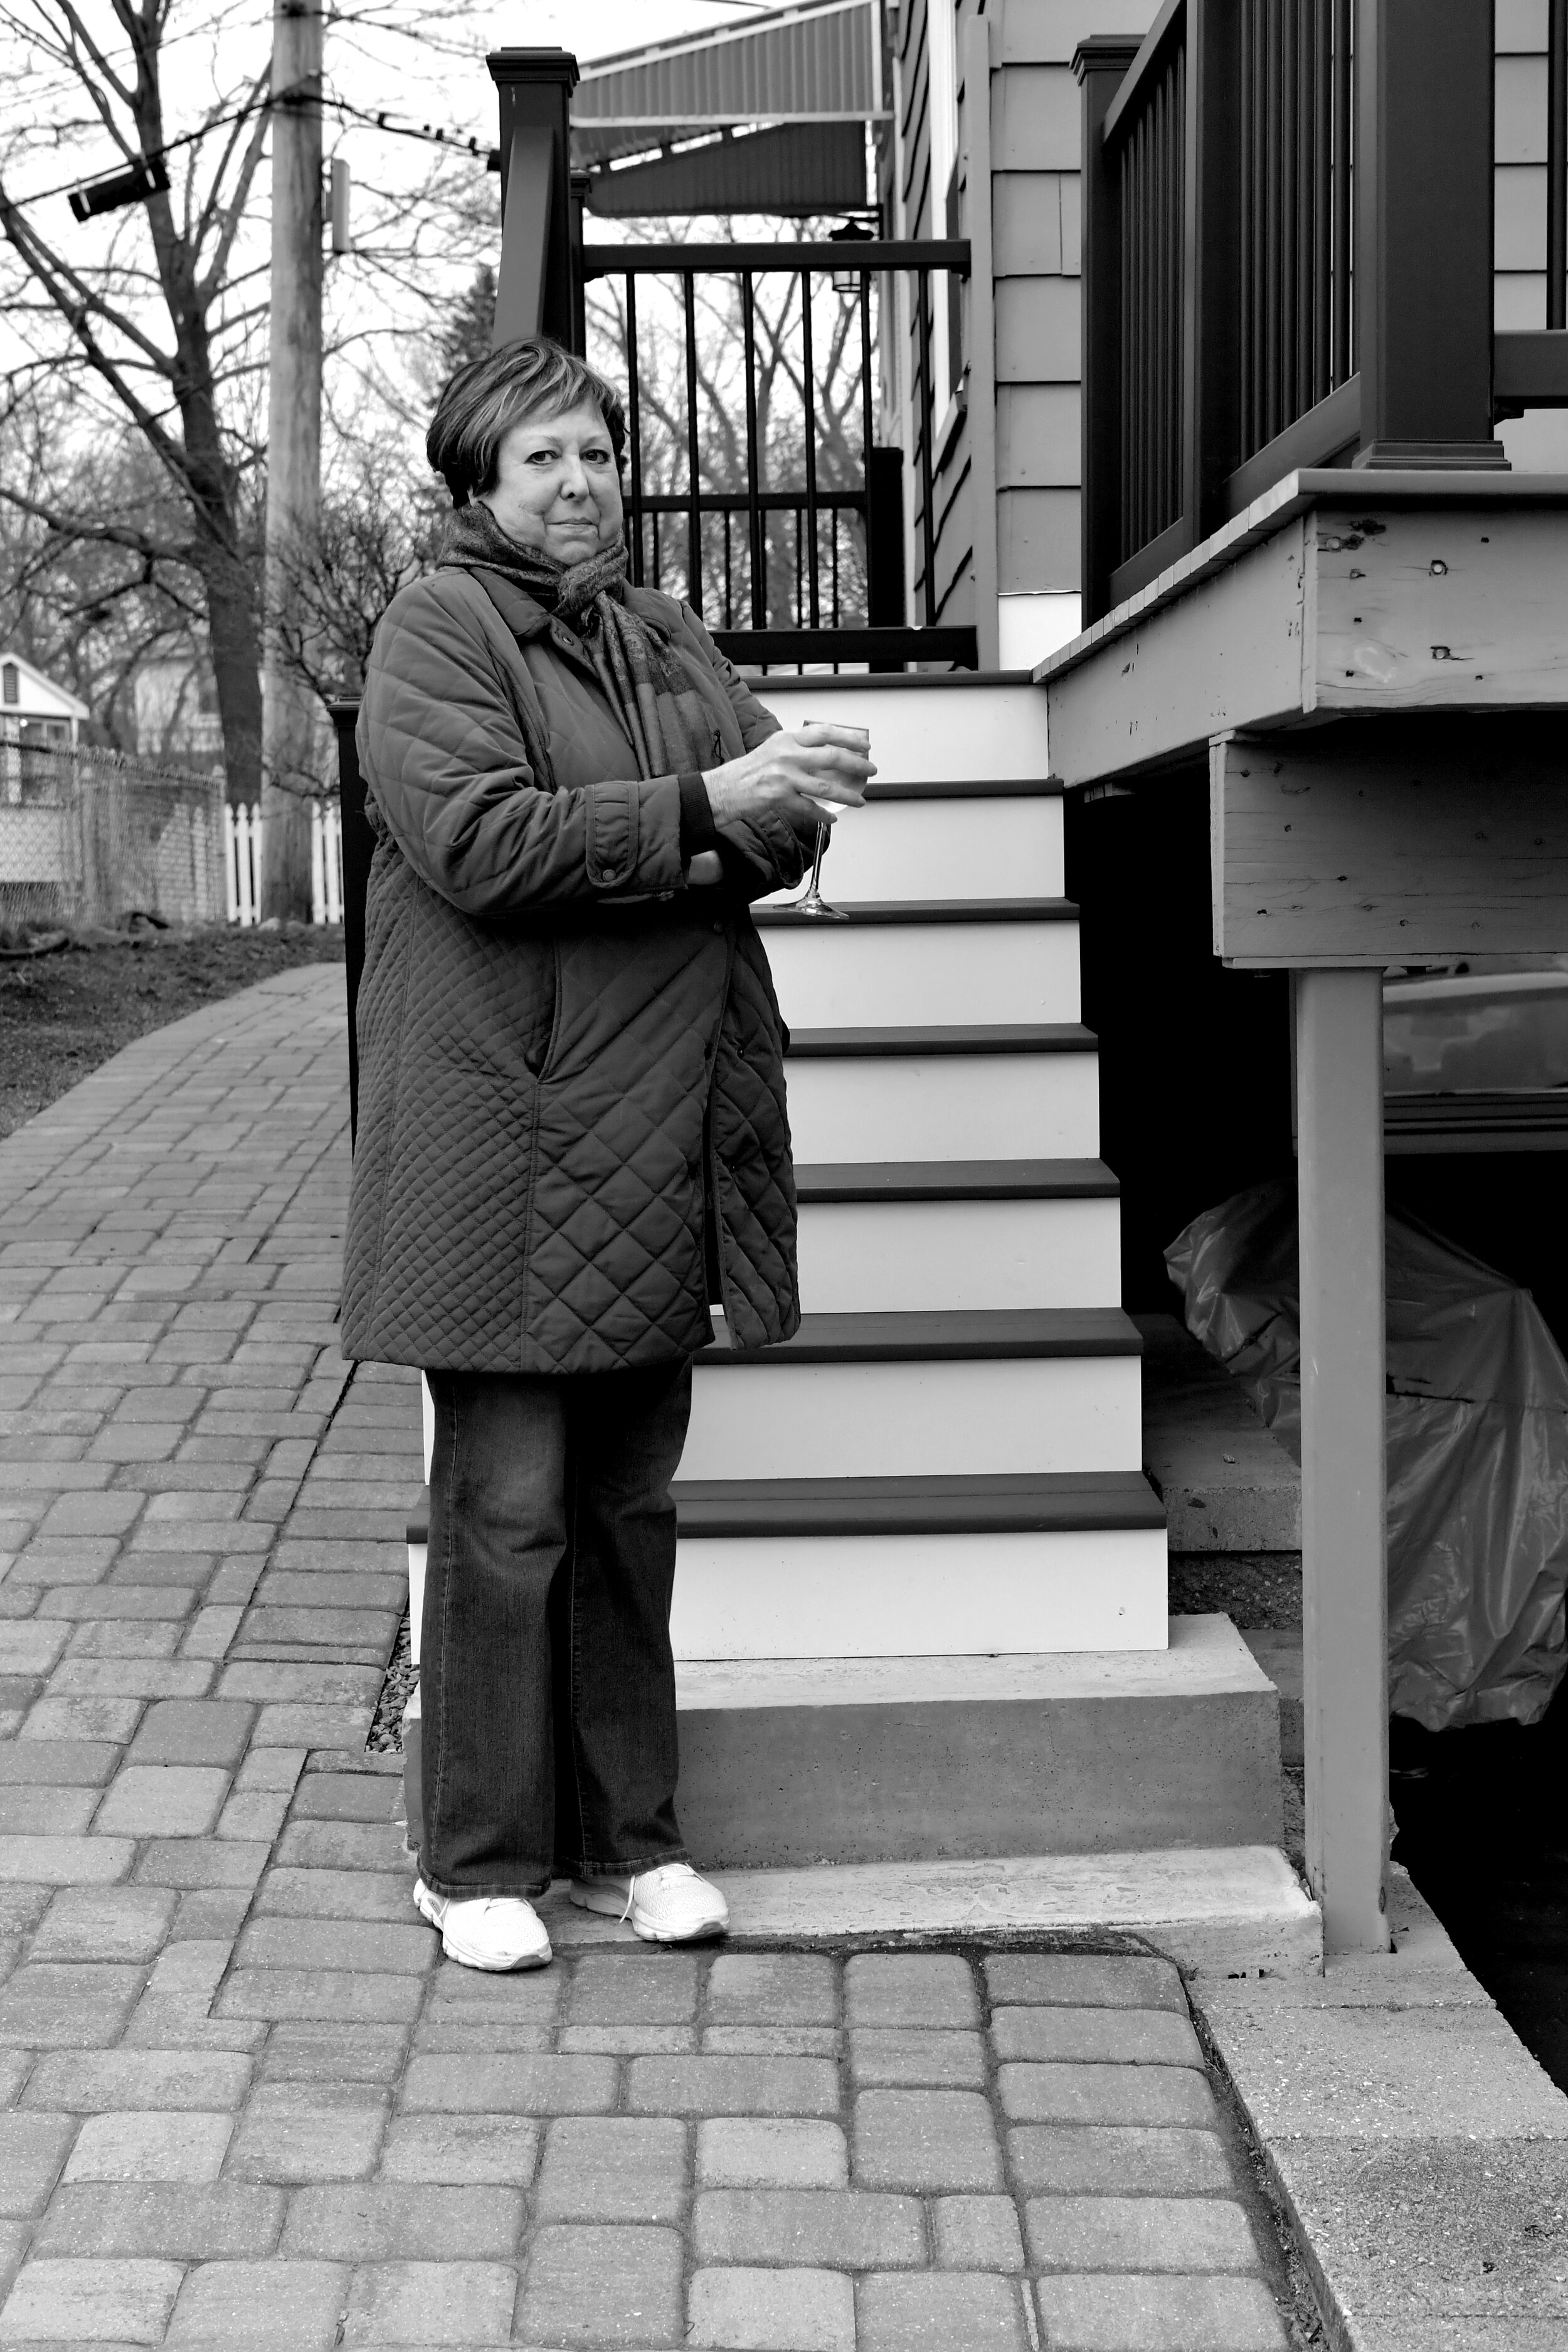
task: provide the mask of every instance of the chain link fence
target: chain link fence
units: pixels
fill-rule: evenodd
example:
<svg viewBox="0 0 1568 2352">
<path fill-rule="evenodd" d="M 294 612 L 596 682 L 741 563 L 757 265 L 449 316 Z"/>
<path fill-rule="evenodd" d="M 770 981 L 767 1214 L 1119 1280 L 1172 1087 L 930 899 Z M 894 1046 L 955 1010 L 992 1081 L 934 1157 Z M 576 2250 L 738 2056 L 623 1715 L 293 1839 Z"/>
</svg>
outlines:
<svg viewBox="0 0 1568 2352">
<path fill-rule="evenodd" d="M 0 740 L 0 936 L 59 926 L 119 928 L 138 912 L 180 926 L 222 923 L 228 918 L 224 791 L 221 777 L 182 773 L 95 748 Z"/>
</svg>

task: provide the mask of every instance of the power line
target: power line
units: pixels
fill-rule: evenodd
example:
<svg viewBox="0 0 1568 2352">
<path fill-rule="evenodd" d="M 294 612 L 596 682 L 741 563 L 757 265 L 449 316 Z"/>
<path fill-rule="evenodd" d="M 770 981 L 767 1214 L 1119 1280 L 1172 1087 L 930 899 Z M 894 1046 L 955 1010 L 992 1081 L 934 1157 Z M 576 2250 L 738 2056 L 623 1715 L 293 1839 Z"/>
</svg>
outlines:
<svg viewBox="0 0 1568 2352">
<path fill-rule="evenodd" d="M 156 148 L 132 157 L 122 169 L 123 175 L 152 172 L 171 153 L 200 142 L 217 129 L 270 110 L 277 99 L 271 95 L 216 117 L 200 130 L 168 140 Z M 11 209 L 20 209 L 59 197 L 86 192 L 100 182 L 122 175 L 100 173 L 85 181 L 79 175 L 68 182 L 17 197 L 5 199 Z M 275 97 L 293 96 L 294 92 L 282 92 Z"/>
<path fill-rule="evenodd" d="M 489 142 L 473 135 L 431 124 L 396 123 L 388 110 L 372 113 L 338 98 L 323 97 L 323 106 L 382 133 L 442 146 L 485 160 L 488 169 L 500 169 L 500 150 Z"/>
<path fill-rule="evenodd" d="M 292 89 L 274 93 L 214 118 L 199 130 L 165 141 L 158 147 L 134 156 L 118 171 L 84 180 L 80 177 L 5 201 L 11 209 L 18 210 L 58 198 L 88 197 L 95 187 L 113 188 L 123 179 L 128 190 L 117 202 L 134 202 L 158 191 L 162 167 L 169 154 L 199 142 L 219 128 L 270 111 L 280 103 L 306 93 Z M 489 170 L 500 169 L 500 150 L 476 136 L 428 123 L 421 125 L 394 121 L 389 110 L 373 113 L 339 98 L 322 95 L 321 105 L 384 135 L 410 139 L 483 160 Z M 100 207 L 72 205 L 80 219 Z"/>
</svg>

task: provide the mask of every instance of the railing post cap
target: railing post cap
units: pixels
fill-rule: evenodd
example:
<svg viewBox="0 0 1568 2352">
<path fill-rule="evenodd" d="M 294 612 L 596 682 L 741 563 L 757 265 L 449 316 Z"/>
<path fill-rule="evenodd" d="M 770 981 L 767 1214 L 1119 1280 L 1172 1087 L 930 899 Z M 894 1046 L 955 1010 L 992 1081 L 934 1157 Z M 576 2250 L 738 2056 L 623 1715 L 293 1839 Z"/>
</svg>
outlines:
<svg viewBox="0 0 1568 2352">
<path fill-rule="evenodd" d="M 521 47 L 505 48 L 488 54 L 487 66 L 496 84 L 563 82 L 570 92 L 580 81 L 580 70 L 574 54 L 558 47 Z"/>
<path fill-rule="evenodd" d="M 1136 57 L 1142 45 L 1142 36 L 1099 35 L 1087 37 L 1079 43 L 1073 54 L 1071 67 L 1075 79 L 1081 84 L 1089 72 L 1118 69 L 1124 74 Z"/>
</svg>

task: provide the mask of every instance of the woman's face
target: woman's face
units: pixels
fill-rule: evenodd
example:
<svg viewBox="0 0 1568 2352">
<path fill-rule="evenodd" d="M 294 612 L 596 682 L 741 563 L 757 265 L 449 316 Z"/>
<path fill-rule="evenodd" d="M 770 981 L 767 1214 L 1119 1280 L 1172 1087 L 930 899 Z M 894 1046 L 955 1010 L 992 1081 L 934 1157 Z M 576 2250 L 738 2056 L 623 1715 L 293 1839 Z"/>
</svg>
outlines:
<svg viewBox="0 0 1568 2352">
<path fill-rule="evenodd" d="M 482 497 L 500 528 L 518 541 L 542 550 L 568 564 L 581 562 L 621 541 L 623 510 L 619 476 L 608 430 L 596 403 L 588 402 L 554 417 L 522 419 L 507 430 L 498 447 L 496 485 Z"/>
</svg>

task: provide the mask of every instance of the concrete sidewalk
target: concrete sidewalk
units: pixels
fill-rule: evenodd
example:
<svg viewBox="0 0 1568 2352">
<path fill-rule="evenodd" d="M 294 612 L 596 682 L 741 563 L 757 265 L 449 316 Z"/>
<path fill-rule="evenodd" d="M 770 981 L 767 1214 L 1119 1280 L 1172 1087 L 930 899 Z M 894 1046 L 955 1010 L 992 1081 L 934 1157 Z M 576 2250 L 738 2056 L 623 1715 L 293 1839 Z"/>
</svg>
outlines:
<svg viewBox="0 0 1568 2352">
<path fill-rule="evenodd" d="M 0 1147 L 0 2344 L 255 2347 L 712 2346 L 738 2352 L 1274 2352 L 1300 2317 L 1262 2169 L 1316 2235 L 1310 2254 L 1336 2341 L 1385 2347 L 1556 2344 L 1568 2319 L 1562 2168 L 1567 2111 L 1419 1913 L 1425 1971 L 1322 1981 L 1296 1966 L 1230 1985 L 1211 1954 L 1197 1976 L 1199 2040 L 1177 1969 L 1101 1933 L 1101 1952 L 1002 1949 L 1053 1915 L 1037 1876 L 1012 1935 L 998 1907 L 1003 1872 L 928 1874 L 925 1949 L 890 1949 L 889 1899 L 857 1880 L 858 1937 L 780 1884 L 743 1950 L 668 1954 L 586 1919 L 547 1975 L 497 1980 L 451 1968 L 412 1913 L 396 1773 L 364 1743 L 406 1592 L 403 1523 L 420 1478 L 415 1376 L 342 1365 L 334 1322 L 348 1151 L 342 968 L 281 977 L 140 1042 Z M 1514 2236 L 1423 2252 L 1413 2231 L 1443 2228 L 1442 2162 Z M 1428 1980 L 1433 2016 L 1391 2103 L 1356 2091 L 1387 2074 L 1388 2020 Z M 1505 2179 L 1468 2136 L 1487 2088 L 1503 2099 Z M 1435 2186 L 1424 2207 L 1377 2135 L 1392 2113 Z M 1408 2216 L 1395 2273 L 1373 2242 L 1396 2189 Z M 1458 2075 L 1446 2105 L 1420 2095 L 1435 2051 Z M 1512 2332 L 1468 2334 L 1472 2312 Z"/>
</svg>

